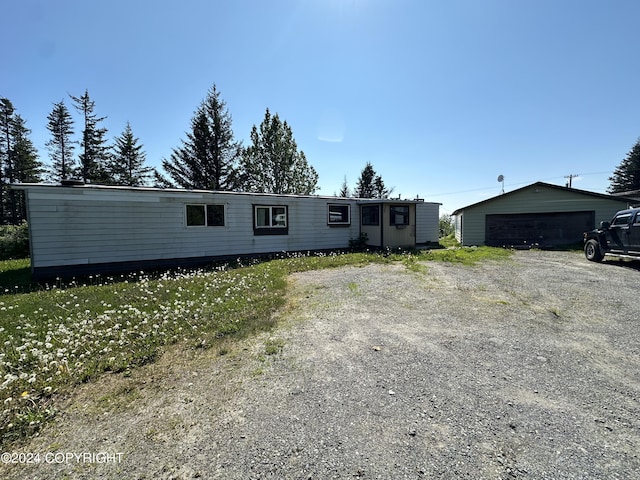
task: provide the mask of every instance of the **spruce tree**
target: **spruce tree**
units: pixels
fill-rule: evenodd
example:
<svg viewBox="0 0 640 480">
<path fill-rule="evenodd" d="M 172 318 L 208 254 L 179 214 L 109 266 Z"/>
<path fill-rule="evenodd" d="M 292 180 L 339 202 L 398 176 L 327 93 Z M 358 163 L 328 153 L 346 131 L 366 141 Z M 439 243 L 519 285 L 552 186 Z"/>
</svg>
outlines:
<svg viewBox="0 0 640 480">
<path fill-rule="evenodd" d="M 357 181 L 355 194 L 359 198 L 379 198 L 381 199 L 388 198 L 393 190 L 386 187 L 380 175 L 377 175 L 373 167 L 368 161 L 361 173 L 359 180 Z"/>
<path fill-rule="evenodd" d="M 128 121 L 125 129 L 121 135 L 115 138 L 113 149 L 112 161 L 110 165 L 110 177 L 113 183 L 118 185 L 135 186 L 141 186 L 147 184 L 152 175 L 153 168 L 144 166 L 146 155 L 143 150 L 143 145 L 138 144 L 139 139 L 134 136 L 129 122 Z"/>
<path fill-rule="evenodd" d="M 361 172 L 360 178 L 358 180 L 356 184 L 356 197 L 361 198 L 374 198 L 374 184 L 376 173 L 371 163 L 367 162 L 367 163 Z"/>
<path fill-rule="evenodd" d="M 9 99 L 2 97 L 0 100 L 0 224 L 4 223 L 5 219 L 5 198 L 8 192 L 7 183 L 4 173 L 8 165 L 11 165 L 12 146 L 11 135 L 13 118 L 15 111 L 12 103 Z"/>
<path fill-rule="evenodd" d="M 77 111 L 82 114 L 84 123 L 81 145 L 82 151 L 79 156 L 79 160 L 80 164 L 79 171 L 81 177 L 85 183 L 113 183 L 108 173 L 107 166 L 110 161 L 109 147 L 106 142 L 107 129 L 99 127 L 100 122 L 104 121 L 106 117 L 97 117 L 94 112 L 95 102 L 89 98 L 88 89 L 81 97 L 70 96 Z"/>
<path fill-rule="evenodd" d="M 245 149 L 240 171 L 241 186 L 243 190 L 253 192 L 287 194 L 314 194 L 318 189 L 318 176 L 314 168 L 307 161 L 303 151 L 298 151 L 291 129 L 287 123 L 280 120 L 278 114 L 272 116 L 268 108 L 259 129 L 254 125 L 251 132 L 252 145 Z"/>
<path fill-rule="evenodd" d="M 638 140 L 619 165 L 614 171 L 613 176 L 609 178 L 611 183 L 608 189 L 608 193 L 619 193 L 640 190 L 640 137 Z"/>
<path fill-rule="evenodd" d="M 182 145 L 174 149 L 169 160 L 163 159 L 162 164 L 163 168 L 172 180 L 165 179 L 161 174 L 156 174 L 156 183 L 162 185 L 177 185 L 183 188 L 217 190 L 233 190 L 237 187 L 236 178 L 236 166 L 241 156 L 241 144 L 234 139 L 231 117 L 215 85 L 213 85 L 200 105 L 195 112 L 191 122 L 191 131 L 187 133 L 187 139 L 182 141 Z"/>
<path fill-rule="evenodd" d="M 0 222 L 18 224 L 26 219 L 26 210 L 23 192 L 7 189 L 8 184 L 16 183 L 41 182 L 42 165 L 38 160 L 38 153 L 29 137 L 30 131 L 26 126 L 24 119 L 16 113 L 12 104 L 7 98 L 0 98 L 0 130 L 1 134 L 0 149 Z"/>
<path fill-rule="evenodd" d="M 382 176 L 377 175 L 374 181 L 374 194 L 375 198 L 385 199 L 390 197 L 389 196 L 394 189 L 388 189 L 385 185 L 381 177 Z"/>
<path fill-rule="evenodd" d="M 13 153 L 11 156 L 11 161 L 7 166 L 5 174 L 10 183 L 38 183 L 42 181 L 42 174 L 44 173 L 43 164 L 39 161 L 37 150 L 29 137 L 31 131 L 26 127 L 25 122 L 20 115 L 15 115 L 13 125 Z M 7 212 L 10 216 L 11 223 L 15 225 L 27 220 L 26 204 L 24 192 L 14 190 L 10 190 L 7 205 Z"/>
<path fill-rule="evenodd" d="M 65 104 L 63 101 L 55 104 L 47 118 L 48 122 L 47 127 L 53 137 L 46 143 L 51 161 L 49 172 L 49 179 L 57 182 L 74 177 L 76 173 L 75 161 L 73 158 L 73 153 L 75 146 L 72 140 L 74 122 Z"/>
<path fill-rule="evenodd" d="M 344 176 L 343 182 L 340 189 L 339 196 L 345 198 L 350 196 L 350 189 L 349 189 L 346 176 Z"/>
</svg>

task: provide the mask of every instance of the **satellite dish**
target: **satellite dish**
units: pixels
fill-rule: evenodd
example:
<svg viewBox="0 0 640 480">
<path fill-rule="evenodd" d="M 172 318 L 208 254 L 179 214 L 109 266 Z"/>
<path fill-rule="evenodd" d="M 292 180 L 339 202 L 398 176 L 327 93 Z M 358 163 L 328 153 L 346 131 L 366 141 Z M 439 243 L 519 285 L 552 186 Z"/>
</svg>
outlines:
<svg viewBox="0 0 640 480">
<path fill-rule="evenodd" d="M 504 181 L 504 177 L 503 175 L 499 175 L 497 179 L 498 182 L 502 182 Z"/>
</svg>

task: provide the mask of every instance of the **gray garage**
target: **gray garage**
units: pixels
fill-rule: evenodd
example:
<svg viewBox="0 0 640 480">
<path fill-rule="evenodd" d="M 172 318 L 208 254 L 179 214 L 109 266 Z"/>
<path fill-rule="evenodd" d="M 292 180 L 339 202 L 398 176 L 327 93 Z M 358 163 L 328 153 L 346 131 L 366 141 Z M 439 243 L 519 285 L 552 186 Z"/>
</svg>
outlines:
<svg viewBox="0 0 640 480">
<path fill-rule="evenodd" d="M 608 195 L 549 184 L 540 182 L 527 186 L 457 210 L 453 213 L 455 220 L 457 240 L 464 245 L 519 246 L 554 246 L 574 244 L 581 241 L 583 232 L 593 229 L 601 220 L 609 220 L 617 211 L 639 202 L 631 198 Z"/>
</svg>

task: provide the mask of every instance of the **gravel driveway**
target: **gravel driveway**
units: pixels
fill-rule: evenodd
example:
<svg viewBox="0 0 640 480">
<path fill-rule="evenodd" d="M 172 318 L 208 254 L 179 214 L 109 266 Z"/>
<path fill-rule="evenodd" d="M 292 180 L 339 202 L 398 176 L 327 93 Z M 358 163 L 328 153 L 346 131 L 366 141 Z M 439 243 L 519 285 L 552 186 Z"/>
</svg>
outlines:
<svg viewBox="0 0 640 480">
<path fill-rule="evenodd" d="M 414 272 L 399 264 L 309 272 L 292 276 L 291 301 L 277 330 L 251 338 L 222 356 L 216 351 L 168 352 L 158 363 L 135 371 L 130 378 L 114 375 L 80 388 L 53 425 L 22 452 L 93 452 L 122 453 L 117 462 L 67 460 L 56 464 L 2 466 L 1 478 L 252 479 L 446 478 L 495 479 L 640 479 L 640 271 L 637 264 L 615 262 L 589 263 L 577 252 L 515 252 L 513 259 L 470 267 L 440 263 L 425 263 L 426 271 Z"/>
</svg>

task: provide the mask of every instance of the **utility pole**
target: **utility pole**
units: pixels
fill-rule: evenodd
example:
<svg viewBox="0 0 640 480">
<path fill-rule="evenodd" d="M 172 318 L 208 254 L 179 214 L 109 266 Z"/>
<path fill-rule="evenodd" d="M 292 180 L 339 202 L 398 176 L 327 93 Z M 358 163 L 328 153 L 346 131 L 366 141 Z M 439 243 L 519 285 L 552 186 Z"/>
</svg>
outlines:
<svg viewBox="0 0 640 480">
<path fill-rule="evenodd" d="M 572 188 L 572 180 L 573 178 L 577 178 L 580 175 L 574 174 L 570 174 L 570 175 L 563 177 L 569 179 L 566 185 L 568 188 Z"/>
</svg>

